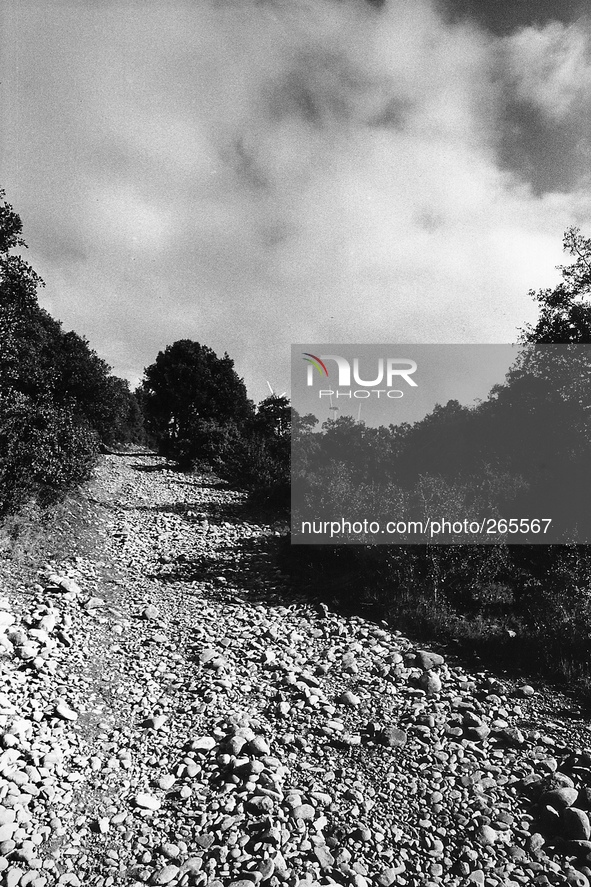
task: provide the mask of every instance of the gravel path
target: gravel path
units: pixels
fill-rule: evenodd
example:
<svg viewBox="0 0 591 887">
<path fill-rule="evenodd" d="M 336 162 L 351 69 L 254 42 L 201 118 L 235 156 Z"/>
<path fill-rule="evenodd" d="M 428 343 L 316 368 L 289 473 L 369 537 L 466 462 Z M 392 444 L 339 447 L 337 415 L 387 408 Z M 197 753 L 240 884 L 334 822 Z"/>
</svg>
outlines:
<svg viewBox="0 0 591 887">
<path fill-rule="evenodd" d="M 218 887 L 336 884 L 356 887 L 561 884 L 589 885 L 591 877 L 591 736 L 586 724 L 528 685 L 516 686 L 487 673 L 472 674 L 438 654 L 420 649 L 391 626 L 337 614 L 298 595 L 275 565 L 284 527 L 257 522 L 241 496 L 210 477 L 175 473 L 155 455 L 105 456 L 87 493 L 93 516 L 93 545 L 84 544 L 66 561 L 41 564 L 33 582 L 9 564 L 3 566 L 0 618 L 0 881 L 3 887 L 69 885 L 208 885 Z"/>
</svg>

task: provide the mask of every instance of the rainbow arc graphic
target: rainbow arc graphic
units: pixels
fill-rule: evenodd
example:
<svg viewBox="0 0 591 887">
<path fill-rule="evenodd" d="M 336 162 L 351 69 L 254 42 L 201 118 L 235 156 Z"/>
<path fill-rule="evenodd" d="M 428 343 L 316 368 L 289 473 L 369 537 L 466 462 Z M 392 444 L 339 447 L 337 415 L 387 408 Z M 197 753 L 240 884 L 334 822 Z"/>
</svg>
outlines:
<svg viewBox="0 0 591 887">
<path fill-rule="evenodd" d="M 328 377 L 328 372 L 325 365 L 320 358 L 312 354 L 307 353 L 303 352 L 303 359 L 309 363 L 313 366 L 319 371 L 321 375 Z"/>
</svg>

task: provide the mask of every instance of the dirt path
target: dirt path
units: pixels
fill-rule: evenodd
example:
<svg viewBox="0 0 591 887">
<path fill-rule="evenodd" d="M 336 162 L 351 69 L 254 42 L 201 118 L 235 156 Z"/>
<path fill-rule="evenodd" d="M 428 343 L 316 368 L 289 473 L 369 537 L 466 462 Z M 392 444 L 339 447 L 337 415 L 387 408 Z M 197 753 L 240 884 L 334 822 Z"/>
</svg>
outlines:
<svg viewBox="0 0 591 887">
<path fill-rule="evenodd" d="M 180 475 L 155 456 L 105 456 L 87 492 L 88 523 L 69 559 L 42 565 L 34 582 L 20 568 L 5 564 L 0 609 L 0 880 L 5 887 L 130 884 L 263 885 L 453 885 L 588 884 L 590 853 L 591 759 L 589 730 L 543 698 L 421 651 L 392 628 L 333 613 L 300 596 L 275 566 L 283 528 L 256 516 L 241 496 L 210 477 Z"/>
</svg>

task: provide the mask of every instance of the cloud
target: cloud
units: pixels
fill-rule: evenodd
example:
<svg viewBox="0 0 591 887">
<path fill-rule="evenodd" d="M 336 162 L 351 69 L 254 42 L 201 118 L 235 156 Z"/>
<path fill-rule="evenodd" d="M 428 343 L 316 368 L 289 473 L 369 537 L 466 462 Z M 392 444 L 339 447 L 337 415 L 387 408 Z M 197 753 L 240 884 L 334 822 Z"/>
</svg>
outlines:
<svg viewBox="0 0 591 887">
<path fill-rule="evenodd" d="M 8 29 L 21 58 L 36 56 L 35 69 L 17 76 L 9 57 L 5 72 L 13 124 L 6 140 L 9 198 L 23 217 L 33 263 L 46 279 L 45 305 L 81 332 L 123 374 L 135 380 L 160 349 L 178 338 L 193 338 L 232 356 L 255 397 L 265 396 L 267 374 L 276 387 L 287 387 L 289 344 L 294 341 L 510 341 L 533 312 L 526 290 L 555 281 L 562 231 L 568 224 L 589 224 L 591 209 L 586 182 L 573 160 L 563 178 L 536 157 L 523 125 L 509 151 L 510 103 L 528 103 L 553 124 L 569 122 L 586 101 L 577 79 L 588 77 L 586 38 L 579 26 L 548 25 L 499 39 L 469 21 L 446 21 L 436 2 L 391 0 L 383 6 L 355 0 L 291 0 L 148 4 L 139 16 L 132 0 L 127 4 L 62 6 L 48 18 L 36 3 L 19 9 Z M 531 184 L 544 166 L 544 187 Z"/>
<path fill-rule="evenodd" d="M 588 109 L 591 86 L 591 49 L 589 33 L 582 27 L 582 23 L 566 25 L 551 21 L 543 27 L 524 27 L 506 39 L 504 44 L 506 72 L 518 98 L 533 103 L 545 113 L 550 119 L 560 121 L 574 109 L 577 114 L 581 114 L 581 104 Z"/>
<path fill-rule="evenodd" d="M 591 36 L 586 18 L 567 25 L 552 21 L 543 26 L 521 28 L 498 44 L 498 79 L 503 85 L 504 107 L 503 125 L 499 130 L 501 136 L 499 158 L 502 164 L 530 182 L 535 193 L 540 194 L 554 190 L 569 192 L 588 188 L 591 183 L 589 164 L 591 156 Z"/>
</svg>

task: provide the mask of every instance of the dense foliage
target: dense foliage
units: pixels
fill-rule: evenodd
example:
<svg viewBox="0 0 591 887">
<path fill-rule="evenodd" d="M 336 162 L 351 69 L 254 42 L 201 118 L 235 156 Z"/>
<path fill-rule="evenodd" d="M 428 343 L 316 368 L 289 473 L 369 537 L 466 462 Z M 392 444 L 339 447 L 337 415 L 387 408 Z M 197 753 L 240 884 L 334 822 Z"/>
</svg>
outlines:
<svg viewBox="0 0 591 887">
<path fill-rule="evenodd" d="M 261 497 L 284 503 L 289 502 L 289 478 L 291 411 L 288 399 L 271 395 L 256 406 L 248 399 L 244 383 L 235 372 L 233 362 L 226 353 L 221 359 L 208 347 L 190 340 L 180 340 L 159 353 L 154 364 L 146 368 L 139 395 L 143 405 L 147 429 L 159 452 L 177 461 L 181 468 L 191 468 L 197 464 L 208 465 L 221 477 Z"/>
<path fill-rule="evenodd" d="M 219 471 L 231 482 L 238 483 L 251 492 L 251 497 L 265 500 L 278 506 L 288 507 L 290 499 L 290 460 L 292 413 L 289 401 L 286 397 L 273 394 L 259 403 L 254 414 L 243 427 L 240 442 L 222 463 Z"/>
<path fill-rule="evenodd" d="M 148 434 L 159 452 L 177 461 L 181 468 L 189 469 L 198 464 L 210 466 L 219 476 L 260 497 L 283 503 L 289 502 L 289 478 L 291 411 L 288 399 L 272 395 L 256 406 L 248 399 L 244 383 L 235 372 L 233 362 L 226 353 L 221 359 L 208 347 L 190 340 L 180 340 L 159 353 L 154 364 L 146 368 L 144 379 L 138 393 L 143 406 Z"/>
<path fill-rule="evenodd" d="M 42 502 L 52 502 L 66 490 L 87 478 L 99 446 L 140 439 L 143 432 L 139 406 L 126 381 L 110 376 L 110 367 L 93 352 L 86 340 L 73 332 L 64 332 L 60 324 L 38 305 L 37 290 L 44 283 L 24 259 L 11 251 L 25 248 L 20 217 L 6 201 L 4 192 L 0 191 L 0 368 L 0 515 L 13 511 L 29 499 L 36 497 Z"/>
<path fill-rule="evenodd" d="M 307 512 L 330 519 L 339 514 L 385 520 L 394 513 L 420 517 L 440 513 L 460 518 L 476 510 L 492 515 L 535 515 L 555 491 L 554 520 L 566 528 L 563 545 L 467 544 L 374 546 L 300 546 L 285 553 L 286 565 L 312 588 L 328 590 L 342 605 L 373 608 L 382 616 L 394 616 L 398 625 L 446 640 L 462 641 L 491 653 L 497 661 L 505 654 L 514 664 L 543 665 L 556 675 L 591 677 L 588 654 L 591 625 L 591 557 L 589 546 L 570 543 L 577 532 L 590 534 L 591 512 L 588 495 L 591 466 L 591 438 L 588 415 L 591 365 L 587 354 L 558 348 L 540 349 L 537 345 L 591 344 L 591 242 L 573 228 L 565 233 L 564 245 L 574 262 L 561 268 L 563 280 L 554 288 L 531 294 L 540 307 L 539 320 L 521 333 L 522 352 L 502 384 L 494 387 L 484 402 L 468 408 L 453 400 L 437 407 L 421 421 L 411 425 L 369 428 L 347 416 L 324 423 L 321 433 L 312 432 L 311 422 L 300 434 L 293 469 L 306 490 Z"/>
<path fill-rule="evenodd" d="M 536 325 L 527 325 L 522 332 L 522 340 L 530 343 L 571 344 L 591 344 L 591 304 L 589 300 L 591 293 L 591 238 L 584 238 L 577 227 L 569 227 L 563 236 L 563 249 L 575 260 L 569 265 L 559 266 L 563 280 L 555 287 L 530 292 L 530 296 L 538 303 L 540 311 Z"/>
<path fill-rule="evenodd" d="M 155 363 L 146 368 L 141 390 L 141 394 L 147 429 L 162 454 L 178 461 L 182 467 L 190 467 L 203 456 L 204 450 L 209 446 L 213 435 L 218 434 L 224 429 L 231 435 L 233 426 L 248 420 L 253 416 L 253 406 L 247 395 L 244 383 L 235 372 L 233 362 L 226 354 L 220 359 L 211 348 L 190 340 L 179 340 L 157 355 Z"/>
</svg>

